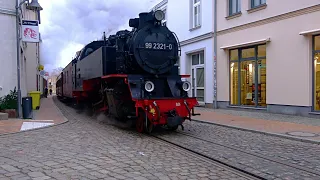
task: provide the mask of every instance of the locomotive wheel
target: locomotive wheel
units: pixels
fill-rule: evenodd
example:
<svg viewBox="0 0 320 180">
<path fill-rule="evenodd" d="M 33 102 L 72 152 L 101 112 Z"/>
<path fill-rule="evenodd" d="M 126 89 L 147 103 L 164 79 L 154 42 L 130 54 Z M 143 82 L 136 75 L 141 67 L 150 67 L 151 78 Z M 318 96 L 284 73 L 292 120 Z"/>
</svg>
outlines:
<svg viewBox="0 0 320 180">
<path fill-rule="evenodd" d="M 154 126 L 153 125 L 150 121 L 150 119 L 149 121 L 146 117 L 144 120 L 145 131 L 149 134 L 152 132 Z"/>
<path fill-rule="evenodd" d="M 136 121 L 136 130 L 140 133 L 142 133 L 144 130 L 145 114 L 145 112 L 141 110 L 139 110 L 139 115 Z"/>
<path fill-rule="evenodd" d="M 152 132 L 154 126 L 153 125 L 146 117 L 146 113 L 142 110 L 139 110 L 139 116 L 136 121 L 136 130 L 141 133 L 144 132 L 145 132 L 149 134 Z"/>
</svg>

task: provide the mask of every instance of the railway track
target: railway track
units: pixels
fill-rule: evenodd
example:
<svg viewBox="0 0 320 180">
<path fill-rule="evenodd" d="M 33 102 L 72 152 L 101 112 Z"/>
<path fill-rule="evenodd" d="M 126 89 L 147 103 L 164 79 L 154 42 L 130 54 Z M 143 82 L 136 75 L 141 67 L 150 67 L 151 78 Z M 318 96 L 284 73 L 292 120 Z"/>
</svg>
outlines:
<svg viewBox="0 0 320 180">
<path fill-rule="evenodd" d="M 263 161 L 267 161 L 278 164 L 278 165 L 285 166 L 294 170 L 307 173 L 314 175 L 315 175 L 316 179 L 320 179 L 320 172 L 314 170 L 309 168 L 304 167 L 290 163 L 285 162 L 274 158 L 268 157 L 267 156 L 262 154 L 249 152 L 239 148 L 219 143 L 193 135 L 184 132 L 176 131 L 177 132 L 172 132 L 171 136 L 172 135 L 176 134 L 185 136 L 191 138 L 192 138 L 196 141 L 201 141 L 203 145 L 205 143 L 226 148 L 232 151 L 241 152 L 241 153 L 261 159 Z M 263 179 L 267 179 L 265 177 L 249 172 L 244 171 L 240 168 L 234 166 L 220 160 L 218 160 L 207 155 L 200 153 L 196 150 L 190 149 L 178 143 L 173 142 L 162 136 L 157 135 L 153 135 L 153 137 L 174 145 L 192 152 L 204 157 L 225 165 L 231 168 L 233 168 L 243 172 L 251 175 L 257 178 Z"/>
<path fill-rule="evenodd" d="M 217 165 L 215 166 L 223 167 L 223 168 L 235 173 L 242 177 L 247 178 L 245 179 L 260 180 L 264 180 L 267 178 L 262 177 L 252 173 L 236 167 L 228 164 L 216 159 L 203 154 L 195 151 L 189 148 L 184 147 L 180 145 L 159 137 L 155 135 L 148 135 L 148 136 L 156 139 L 163 142 L 167 143 L 176 147 L 182 149 L 182 151 L 186 151 L 193 154 L 199 158 L 200 158 L 206 161 L 210 161 L 211 163 Z"/>
<path fill-rule="evenodd" d="M 282 164 L 282 165 L 297 169 L 297 170 L 301 170 L 309 173 L 314 174 L 320 177 L 320 172 L 315 171 L 311 169 L 296 165 L 289 163 L 283 162 L 285 161 L 280 161 L 274 158 L 267 157 L 261 154 L 248 152 L 249 151 L 245 151 L 239 148 L 237 148 L 230 146 L 214 142 L 209 140 L 203 139 L 203 138 L 188 134 L 189 133 L 180 132 L 176 132 L 176 133 L 184 135 L 196 139 L 213 144 L 221 146 L 234 150 L 250 155 L 261 158 L 265 160 L 266 160 L 280 164 Z"/>
<path fill-rule="evenodd" d="M 148 138 L 152 138 L 156 141 L 152 141 L 155 142 L 172 146 L 172 148 L 176 148 L 179 151 L 184 154 L 188 154 L 197 157 L 195 158 L 199 158 L 203 161 L 204 161 L 208 162 L 214 166 L 220 167 L 224 169 L 237 175 L 237 179 L 259 180 L 261 179 L 264 180 L 265 178 L 256 175 L 238 168 L 229 165 L 218 160 L 202 154 L 187 148 L 178 145 L 174 143 L 168 141 L 164 139 L 158 137 L 154 135 L 149 135 L 145 134 L 147 135 L 141 135 Z M 79 114 L 75 115 L 70 112 L 65 108 L 61 108 L 62 103 L 57 101 L 60 101 L 56 99 L 55 98 L 55 102 L 59 107 L 64 115 L 70 120 L 66 125 L 77 125 L 83 123 L 84 119 L 80 118 L 79 119 Z M 134 131 L 129 133 L 133 133 L 138 134 L 138 133 Z M 107 137 L 102 137 L 105 138 Z"/>
</svg>

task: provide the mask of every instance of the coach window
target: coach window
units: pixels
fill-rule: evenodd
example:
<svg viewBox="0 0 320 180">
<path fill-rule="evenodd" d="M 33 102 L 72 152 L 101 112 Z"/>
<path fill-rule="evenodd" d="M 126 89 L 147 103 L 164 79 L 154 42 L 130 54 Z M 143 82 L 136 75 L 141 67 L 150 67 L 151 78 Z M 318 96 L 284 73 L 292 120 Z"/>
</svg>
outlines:
<svg viewBox="0 0 320 180">
<path fill-rule="evenodd" d="M 91 48 L 87 48 L 86 52 L 85 53 L 85 57 L 92 53 L 93 51 L 93 49 Z"/>
<path fill-rule="evenodd" d="M 318 36 L 313 36 L 313 53 L 314 69 L 313 74 L 314 78 L 314 89 L 313 93 L 314 99 L 313 107 L 314 111 L 320 111 L 320 35 L 316 35 Z"/>
<path fill-rule="evenodd" d="M 266 45 L 257 45 L 257 46 L 235 49 L 229 51 L 230 67 L 230 104 L 233 105 L 252 106 L 256 107 L 260 106 L 265 107 L 266 105 Z"/>
</svg>

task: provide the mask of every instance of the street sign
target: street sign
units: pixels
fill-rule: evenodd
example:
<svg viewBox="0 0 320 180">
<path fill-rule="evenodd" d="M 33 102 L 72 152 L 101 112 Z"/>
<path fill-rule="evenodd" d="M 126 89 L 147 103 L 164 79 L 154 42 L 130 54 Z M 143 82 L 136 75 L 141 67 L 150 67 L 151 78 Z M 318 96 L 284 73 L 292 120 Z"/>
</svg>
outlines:
<svg viewBox="0 0 320 180">
<path fill-rule="evenodd" d="M 22 37 L 22 41 L 27 42 L 35 43 L 39 42 L 39 23 L 38 21 L 30 20 L 22 20 L 22 29 L 21 33 Z"/>
</svg>

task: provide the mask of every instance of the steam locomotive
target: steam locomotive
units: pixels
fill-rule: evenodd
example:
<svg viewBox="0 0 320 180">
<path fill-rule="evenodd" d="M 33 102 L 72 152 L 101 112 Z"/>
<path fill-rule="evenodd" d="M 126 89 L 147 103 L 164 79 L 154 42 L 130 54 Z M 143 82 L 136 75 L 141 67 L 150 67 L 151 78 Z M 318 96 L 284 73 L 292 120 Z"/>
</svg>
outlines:
<svg viewBox="0 0 320 180">
<path fill-rule="evenodd" d="M 119 31 L 115 34 L 108 37 L 104 36 L 103 40 L 94 41 L 84 46 L 82 50 L 78 51 L 75 58 L 65 67 L 57 79 L 57 94 L 59 98 L 68 98 L 76 100 L 79 103 L 85 103 L 97 112 L 104 112 L 112 118 L 122 122 L 132 121 L 138 132 L 144 132 L 151 133 L 155 126 L 164 126 L 171 130 L 176 130 L 180 125 L 183 129 L 183 122 L 187 119 L 191 120 L 191 115 L 200 115 L 194 113 L 194 108 L 198 103 L 195 97 L 189 97 L 188 92 L 191 87 L 191 83 L 184 79 L 190 77 L 190 75 L 179 75 L 178 68 L 176 64 L 181 52 L 179 41 L 175 33 L 170 31 L 166 26 L 161 23 L 164 18 L 164 13 L 158 9 L 157 11 L 145 12 L 140 13 L 138 18 L 129 19 L 129 26 L 132 27 L 132 31 L 124 30 Z"/>
</svg>

